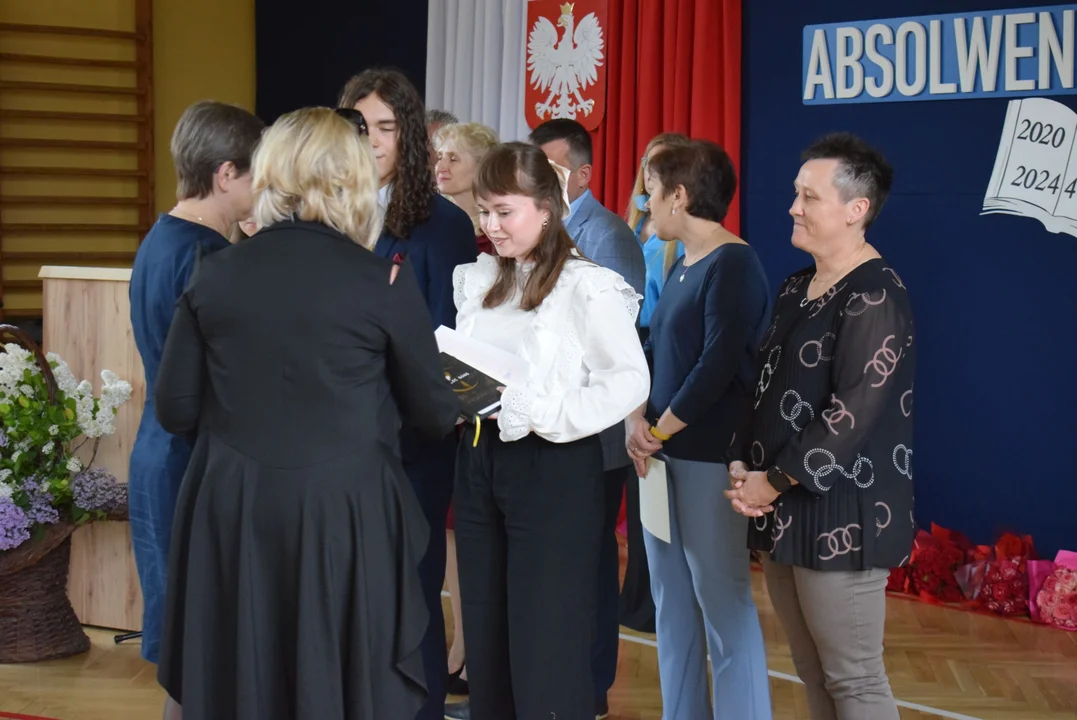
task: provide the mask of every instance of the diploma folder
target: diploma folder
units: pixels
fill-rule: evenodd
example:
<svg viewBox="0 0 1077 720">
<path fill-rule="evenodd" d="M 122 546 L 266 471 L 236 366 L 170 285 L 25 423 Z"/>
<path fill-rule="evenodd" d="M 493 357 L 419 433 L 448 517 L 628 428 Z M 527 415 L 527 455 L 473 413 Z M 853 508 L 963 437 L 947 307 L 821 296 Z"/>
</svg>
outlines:
<svg viewBox="0 0 1077 720">
<path fill-rule="evenodd" d="M 435 333 L 446 377 L 462 403 L 464 416 L 470 420 L 477 415 L 483 419 L 494 413 L 500 408 L 501 394 L 497 388 L 510 385 L 526 385 L 530 367 L 525 360 L 509 352 L 475 339 L 444 326 L 440 326 Z"/>
<path fill-rule="evenodd" d="M 487 418 L 501 407 L 500 383 L 471 366 L 446 352 L 440 353 L 445 376 L 461 404 L 463 414 L 469 418 Z"/>
</svg>

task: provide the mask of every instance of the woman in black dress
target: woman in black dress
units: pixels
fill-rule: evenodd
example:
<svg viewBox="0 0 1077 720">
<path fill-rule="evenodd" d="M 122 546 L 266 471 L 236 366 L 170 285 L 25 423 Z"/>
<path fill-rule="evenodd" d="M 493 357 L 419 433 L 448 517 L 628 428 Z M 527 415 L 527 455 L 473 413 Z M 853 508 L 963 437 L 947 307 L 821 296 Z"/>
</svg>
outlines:
<svg viewBox="0 0 1077 720">
<path fill-rule="evenodd" d="M 179 303 L 166 344 L 156 389 L 158 419 L 170 433 L 198 433 L 177 505 L 159 680 L 193 720 L 377 720 L 413 718 L 427 697 L 419 646 L 429 621 L 417 569 L 428 541 L 428 527 L 400 459 L 398 431 L 403 419 L 426 436 L 441 437 L 452 429 L 460 409 L 441 369 L 429 314 L 411 271 L 394 273 L 393 263 L 368 251 L 378 236 L 377 177 L 369 144 L 352 123 L 327 108 L 315 108 L 284 115 L 266 132 L 253 160 L 254 217 L 261 229 L 253 237 L 204 259 Z"/>
<path fill-rule="evenodd" d="M 897 720 L 898 716 L 882 660 L 887 570 L 907 563 L 914 533 L 912 462 L 915 352 L 912 310 L 904 283 L 865 238 L 865 231 L 881 210 L 891 185 L 892 171 L 882 156 L 861 140 L 845 133 L 825 137 L 807 149 L 795 185 L 793 245 L 811 254 L 816 264 L 789 277 L 779 291 L 772 322 L 759 352 L 760 373 L 754 395 L 732 443 L 729 457 L 733 489 L 726 491 L 736 510 L 750 517 L 748 547 L 762 552 L 767 588 L 788 638 L 795 667 L 805 684 L 813 720 Z"/>
</svg>

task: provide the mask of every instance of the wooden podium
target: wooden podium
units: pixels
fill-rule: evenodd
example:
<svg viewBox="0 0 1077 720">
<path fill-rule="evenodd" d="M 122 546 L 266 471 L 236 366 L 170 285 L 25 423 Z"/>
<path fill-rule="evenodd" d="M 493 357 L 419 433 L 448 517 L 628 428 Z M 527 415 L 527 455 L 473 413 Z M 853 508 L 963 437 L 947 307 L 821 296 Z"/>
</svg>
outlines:
<svg viewBox="0 0 1077 720">
<path fill-rule="evenodd" d="M 78 380 L 88 379 L 99 393 L 101 370 L 109 369 L 132 386 L 132 396 L 117 412 L 114 435 L 102 437 L 93 466 L 106 468 L 122 482 L 127 482 L 130 456 L 140 422 L 145 396 L 144 370 L 133 338 L 128 294 L 131 270 L 114 268 L 44 266 L 38 275 L 43 281 L 43 350 L 60 354 Z M 81 528 L 73 535 L 68 593 L 79 620 L 85 625 L 128 631 L 141 631 L 143 603 L 133 553 L 128 522 L 98 522 Z M 84 461 L 89 461 L 89 453 L 79 452 Z"/>
</svg>

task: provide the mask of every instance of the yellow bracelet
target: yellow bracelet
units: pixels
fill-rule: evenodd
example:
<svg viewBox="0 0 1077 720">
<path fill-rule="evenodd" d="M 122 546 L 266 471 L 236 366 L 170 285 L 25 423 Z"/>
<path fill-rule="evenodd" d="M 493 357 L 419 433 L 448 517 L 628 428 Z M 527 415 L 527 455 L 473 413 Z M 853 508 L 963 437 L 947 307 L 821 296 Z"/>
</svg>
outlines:
<svg viewBox="0 0 1077 720">
<path fill-rule="evenodd" d="M 654 437 L 663 442 L 670 440 L 672 436 L 668 434 L 662 433 L 655 425 L 650 427 L 649 431 Z"/>
</svg>

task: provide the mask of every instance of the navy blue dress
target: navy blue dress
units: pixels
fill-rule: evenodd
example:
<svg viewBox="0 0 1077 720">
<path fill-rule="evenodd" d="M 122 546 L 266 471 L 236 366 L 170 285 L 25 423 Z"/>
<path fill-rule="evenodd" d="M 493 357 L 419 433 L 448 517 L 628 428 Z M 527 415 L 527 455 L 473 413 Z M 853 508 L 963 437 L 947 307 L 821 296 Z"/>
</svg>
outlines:
<svg viewBox="0 0 1077 720">
<path fill-rule="evenodd" d="M 141 421 L 130 459 L 129 474 L 129 509 L 133 548 L 144 602 L 142 656 L 155 664 L 158 659 L 167 583 L 166 574 L 176 497 L 192 451 L 193 437 L 171 435 L 163 429 L 155 417 L 154 390 L 166 338 L 174 315 L 176 302 L 183 293 L 199 255 L 205 255 L 228 246 L 227 239 L 208 227 L 163 213 L 142 242 L 136 255 L 130 285 L 131 319 L 134 337 L 145 370 L 146 398 Z"/>
<path fill-rule="evenodd" d="M 448 669 L 441 592 L 444 582 L 446 554 L 446 524 L 454 483 L 457 434 L 455 430 L 440 441 L 421 441 L 412 429 L 405 425 L 400 434 L 401 454 L 405 470 L 430 526 L 429 545 L 419 567 L 420 580 L 430 615 L 430 622 L 421 647 L 429 697 L 417 720 L 443 720 Z M 429 218 L 412 229 L 408 239 L 397 238 L 386 231 L 375 245 L 375 253 L 388 259 L 407 260 L 414 273 L 430 313 L 434 329 L 441 325 L 456 328 L 456 308 L 453 298 L 453 272 L 458 265 L 475 262 L 479 252 L 472 223 L 466 212 L 437 194 L 431 201 Z"/>
</svg>

